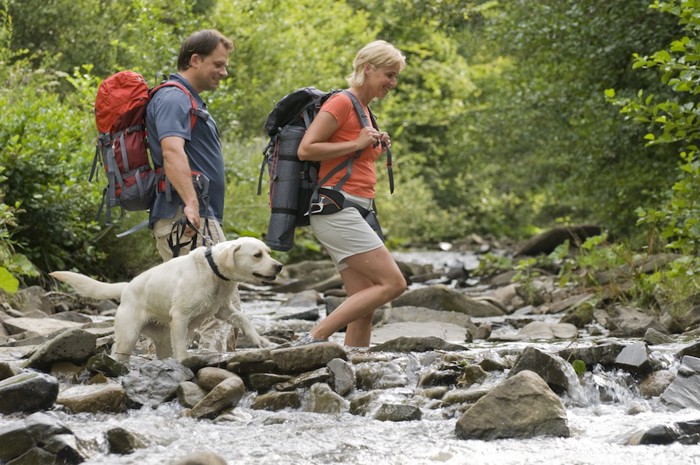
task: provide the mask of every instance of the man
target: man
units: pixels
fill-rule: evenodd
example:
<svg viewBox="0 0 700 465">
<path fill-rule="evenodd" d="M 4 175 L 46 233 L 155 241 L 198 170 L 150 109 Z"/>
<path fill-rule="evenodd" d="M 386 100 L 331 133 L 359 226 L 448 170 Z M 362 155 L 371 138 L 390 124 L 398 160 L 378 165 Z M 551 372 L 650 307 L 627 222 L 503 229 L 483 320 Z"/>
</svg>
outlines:
<svg viewBox="0 0 700 465">
<path fill-rule="evenodd" d="M 152 98 L 147 109 L 147 123 L 148 139 L 154 164 L 165 172 L 165 180 L 150 211 L 150 221 L 159 254 L 166 262 L 176 254 L 186 254 L 194 243 L 202 244 L 202 235 L 208 235 L 213 243 L 225 240 L 222 229 L 225 189 L 224 160 L 217 126 L 199 93 L 216 89 L 221 79 L 227 77 L 228 54 L 235 48 L 233 42 L 215 30 L 201 30 L 190 35 L 182 44 L 178 58 L 177 73 L 170 76 L 169 80 L 182 84 L 191 95 L 174 86 L 161 88 Z M 195 122 L 192 128 L 192 97 L 196 103 Z M 184 218 L 188 221 L 188 227 L 178 221 Z"/>
<path fill-rule="evenodd" d="M 152 229 L 158 251 L 165 262 L 177 255 L 185 255 L 195 246 L 203 245 L 204 239 L 215 243 L 225 240 L 222 228 L 225 191 L 224 161 L 218 128 L 199 93 L 216 89 L 221 79 L 227 78 L 228 55 L 234 48 L 233 42 L 216 30 L 202 30 L 192 34 L 182 43 L 178 57 L 177 72 L 168 78 L 184 86 L 188 93 L 175 86 L 164 87 L 157 91 L 148 104 L 146 121 L 151 155 L 157 169 L 161 169 L 165 176 L 150 212 L 149 225 Z M 223 320 L 210 319 L 201 326 L 199 332 L 199 345 L 222 351 L 224 341 L 218 341 L 217 335 L 228 334 L 224 347 L 229 350 L 235 348 L 237 334 Z M 240 309 L 240 301 L 236 293 L 234 304 Z M 193 116 L 192 98 L 197 105 Z M 225 321 L 228 315 L 217 315 Z"/>
</svg>

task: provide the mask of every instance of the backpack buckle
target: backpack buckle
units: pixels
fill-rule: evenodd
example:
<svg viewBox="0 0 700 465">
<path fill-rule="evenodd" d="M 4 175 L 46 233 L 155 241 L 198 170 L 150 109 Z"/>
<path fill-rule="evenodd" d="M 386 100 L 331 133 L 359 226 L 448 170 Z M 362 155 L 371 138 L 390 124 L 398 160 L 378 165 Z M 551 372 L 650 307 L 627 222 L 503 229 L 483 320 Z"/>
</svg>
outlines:
<svg viewBox="0 0 700 465">
<path fill-rule="evenodd" d="M 316 214 L 320 214 L 324 209 L 325 205 L 325 203 L 321 201 L 317 201 L 319 202 L 312 202 L 309 209 L 305 214 L 305 216 Z"/>
</svg>

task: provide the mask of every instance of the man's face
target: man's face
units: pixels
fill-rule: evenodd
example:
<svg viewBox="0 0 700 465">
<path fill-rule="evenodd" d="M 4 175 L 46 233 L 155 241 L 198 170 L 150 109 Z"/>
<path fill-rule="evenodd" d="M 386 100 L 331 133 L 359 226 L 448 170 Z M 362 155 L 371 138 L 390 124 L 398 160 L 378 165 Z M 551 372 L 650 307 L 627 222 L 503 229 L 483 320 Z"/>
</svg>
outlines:
<svg viewBox="0 0 700 465">
<path fill-rule="evenodd" d="M 191 82 L 198 92 L 217 89 L 220 80 L 228 76 L 227 68 L 229 51 L 222 44 L 218 44 L 214 51 L 209 55 L 205 57 L 197 54 L 193 55 L 190 62 L 194 73 Z"/>
</svg>

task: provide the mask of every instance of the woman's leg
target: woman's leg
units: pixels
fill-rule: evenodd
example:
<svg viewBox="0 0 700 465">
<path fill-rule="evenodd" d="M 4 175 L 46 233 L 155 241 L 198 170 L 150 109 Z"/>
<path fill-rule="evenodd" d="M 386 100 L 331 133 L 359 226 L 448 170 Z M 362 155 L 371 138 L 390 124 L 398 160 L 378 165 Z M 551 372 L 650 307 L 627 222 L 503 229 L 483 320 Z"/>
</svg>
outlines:
<svg viewBox="0 0 700 465">
<path fill-rule="evenodd" d="M 343 261 L 349 267 L 342 271 L 341 275 L 349 297 L 309 333 L 315 339 L 325 339 L 343 327 L 348 326 L 345 341 L 346 345 L 353 346 L 368 346 L 370 341 L 372 316 L 375 309 L 401 295 L 407 286 L 405 279 L 387 248 L 383 246 L 374 250 L 354 255 Z"/>
</svg>

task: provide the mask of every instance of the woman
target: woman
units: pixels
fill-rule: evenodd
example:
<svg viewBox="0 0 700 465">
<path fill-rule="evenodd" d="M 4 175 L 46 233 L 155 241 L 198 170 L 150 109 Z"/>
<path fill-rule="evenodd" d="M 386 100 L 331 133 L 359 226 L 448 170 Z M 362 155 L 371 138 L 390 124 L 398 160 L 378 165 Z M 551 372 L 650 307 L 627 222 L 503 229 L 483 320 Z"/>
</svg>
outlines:
<svg viewBox="0 0 700 465">
<path fill-rule="evenodd" d="M 293 344 L 300 345 L 324 341 L 335 332 L 346 326 L 345 345 L 353 347 L 368 347 L 370 342 L 374 310 L 402 294 L 407 284 L 392 256 L 379 237 L 356 209 L 347 207 L 336 213 L 311 215 L 311 227 L 316 237 L 329 253 L 341 275 L 348 297 L 336 310 Z M 302 139 L 298 151 L 299 159 L 320 161 L 319 179 L 323 179 L 337 166 L 353 156 L 351 175 L 343 181 L 348 169 L 340 169 L 323 186 L 329 188 L 341 183 L 345 198 L 367 209 L 372 209 L 376 180 L 374 163 L 391 143 L 389 135 L 370 126 L 362 127 L 350 97 L 343 92 L 335 94 L 323 105 Z M 405 57 L 398 49 L 384 41 L 373 41 L 359 51 L 354 62 L 354 70 L 348 79 L 351 88 L 347 90 L 358 99 L 369 120 L 368 106 L 373 99 L 385 97 L 397 84 L 397 77 L 405 66 Z"/>
</svg>

